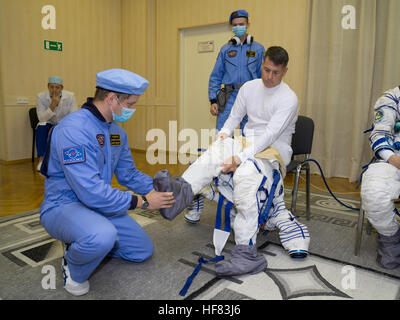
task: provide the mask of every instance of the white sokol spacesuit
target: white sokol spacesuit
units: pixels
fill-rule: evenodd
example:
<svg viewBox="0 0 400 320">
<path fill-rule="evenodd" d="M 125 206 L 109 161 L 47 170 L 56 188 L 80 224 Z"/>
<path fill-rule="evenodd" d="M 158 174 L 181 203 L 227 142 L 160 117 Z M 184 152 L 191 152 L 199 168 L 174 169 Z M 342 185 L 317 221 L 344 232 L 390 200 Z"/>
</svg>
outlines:
<svg viewBox="0 0 400 320">
<path fill-rule="evenodd" d="M 240 90 L 230 116 L 221 131 L 229 136 L 238 125 L 247 112 L 249 120 L 244 130 L 244 134 L 249 147 L 242 148 L 242 144 L 236 139 L 228 138 L 214 142 L 209 149 L 198 158 L 183 174 L 182 178 L 191 185 L 193 194 L 201 193 L 209 199 L 216 199 L 214 188 L 208 187 L 215 177 L 224 182 L 218 184 L 218 189 L 223 196 L 234 203 L 237 213 L 234 223 L 234 227 L 236 247 L 240 251 L 249 249 L 254 252 L 246 252 L 243 256 L 250 255 L 255 258 L 255 247 L 256 237 L 260 227 L 260 217 L 263 200 L 265 201 L 268 194 L 273 193 L 272 207 L 264 221 L 266 229 L 272 230 L 278 227 L 282 244 L 293 257 L 303 257 L 307 255 L 310 237 L 306 226 L 298 222 L 294 217 L 285 207 L 283 199 L 283 180 L 285 168 L 290 161 L 292 153 L 291 140 L 297 118 L 298 106 L 297 97 L 287 84 L 283 82 L 272 88 L 266 88 L 261 79 L 246 82 Z M 241 159 L 241 163 L 232 176 L 228 174 L 221 174 L 221 163 L 235 154 Z M 244 270 L 227 270 L 225 260 L 216 264 L 216 272 L 225 275 L 231 275 Z M 277 150 L 278 158 L 263 159 L 257 156 L 269 147 Z M 250 273 L 261 269 L 262 263 L 258 260 L 255 268 L 249 267 Z M 246 257 L 237 262 L 237 266 L 246 260 Z M 275 187 L 273 192 L 272 187 L 275 181 Z"/>
<path fill-rule="evenodd" d="M 397 267 L 400 263 L 400 237 L 399 224 L 395 216 L 396 212 L 394 204 L 394 200 L 398 198 L 400 194 L 400 170 L 387 162 L 392 155 L 400 155 L 400 131 L 397 127 L 400 123 L 400 112 L 399 108 L 400 96 L 400 87 L 396 87 L 385 92 L 377 101 L 374 107 L 375 116 L 373 128 L 369 139 L 372 149 L 375 155 L 376 161 L 369 165 L 362 178 L 361 194 L 362 198 L 362 206 L 366 213 L 368 219 L 378 233 L 378 263 L 383 267 L 388 269 Z"/>
</svg>

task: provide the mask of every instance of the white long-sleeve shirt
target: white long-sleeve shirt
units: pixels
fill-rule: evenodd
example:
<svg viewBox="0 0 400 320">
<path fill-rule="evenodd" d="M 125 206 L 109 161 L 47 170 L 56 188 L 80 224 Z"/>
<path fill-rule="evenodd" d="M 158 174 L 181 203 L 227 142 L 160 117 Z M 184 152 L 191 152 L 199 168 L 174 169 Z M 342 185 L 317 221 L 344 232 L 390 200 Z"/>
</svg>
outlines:
<svg viewBox="0 0 400 320">
<path fill-rule="evenodd" d="M 278 85 L 272 88 L 267 88 L 261 79 L 255 79 L 244 84 L 239 91 L 236 100 L 229 117 L 221 131 L 229 135 L 235 130 L 242 119 L 247 112 L 248 117 L 248 121 L 244 129 L 244 134 L 247 140 L 251 141 L 252 145 L 241 152 L 238 155 L 242 162 L 271 146 L 275 147 L 280 153 L 285 165 L 289 164 L 293 152 L 291 146 L 291 141 L 298 115 L 298 98 L 294 91 L 283 81 Z"/>
<path fill-rule="evenodd" d="M 74 93 L 67 91 L 63 90 L 61 99 L 58 105 L 53 112 L 49 107 L 52 100 L 48 91 L 41 92 L 37 96 L 37 112 L 38 118 L 40 123 L 50 123 L 54 125 L 56 124 L 64 117 L 68 114 L 78 109 L 75 100 Z"/>
</svg>

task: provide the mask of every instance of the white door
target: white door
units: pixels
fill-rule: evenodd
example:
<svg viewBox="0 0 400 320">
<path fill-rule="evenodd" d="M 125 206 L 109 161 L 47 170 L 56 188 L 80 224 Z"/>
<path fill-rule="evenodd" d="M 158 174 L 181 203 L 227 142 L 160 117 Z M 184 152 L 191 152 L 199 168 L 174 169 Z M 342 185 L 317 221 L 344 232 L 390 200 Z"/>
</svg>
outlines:
<svg viewBox="0 0 400 320">
<path fill-rule="evenodd" d="M 208 84 L 210 75 L 214 66 L 220 49 L 232 36 L 231 28 L 228 23 L 215 25 L 184 29 L 180 31 L 180 113 L 179 118 L 180 122 L 178 126 L 181 133 L 184 128 L 188 134 L 193 133 L 192 140 L 195 131 L 198 138 L 198 148 L 206 148 L 211 139 L 201 138 L 202 128 L 204 137 L 205 129 L 212 130 L 215 134 L 216 117 L 211 115 L 210 111 L 210 105 L 208 97 Z M 189 151 L 187 148 L 183 151 L 193 154 L 193 147 Z M 182 140 L 177 143 L 182 146 Z"/>
</svg>

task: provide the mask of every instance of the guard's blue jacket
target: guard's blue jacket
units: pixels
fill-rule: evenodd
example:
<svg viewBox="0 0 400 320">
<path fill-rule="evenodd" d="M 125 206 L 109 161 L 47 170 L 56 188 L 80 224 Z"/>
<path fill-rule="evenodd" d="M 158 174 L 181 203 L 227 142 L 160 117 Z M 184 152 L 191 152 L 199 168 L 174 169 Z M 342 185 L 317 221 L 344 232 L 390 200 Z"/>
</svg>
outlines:
<svg viewBox="0 0 400 320">
<path fill-rule="evenodd" d="M 261 78 L 261 66 L 265 49 L 262 45 L 254 41 L 250 45 L 246 41 L 243 45 L 233 45 L 230 41 L 221 48 L 214 68 L 210 76 L 208 93 L 210 102 L 216 102 L 217 94 L 222 84 L 229 85 L 235 85 L 242 84 L 250 80 Z"/>
<path fill-rule="evenodd" d="M 218 93 L 222 85 L 234 85 L 239 86 L 246 82 L 254 79 L 261 78 L 261 67 L 265 50 L 262 45 L 254 41 L 248 45 L 247 40 L 243 44 L 235 45 L 230 41 L 221 48 L 215 65 L 209 79 L 209 84 L 208 93 L 210 103 L 216 103 Z M 226 104 L 223 112 L 218 114 L 216 126 L 217 130 L 221 130 L 229 115 L 239 90 L 237 87 L 231 94 Z M 247 115 L 243 120 L 240 126 L 242 130 L 247 121 Z"/>
<path fill-rule="evenodd" d="M 70 114 L 61 120 L 54 128 L 51 134 L 41 170 L 42 174 L 46 175 L 44 200 L 40 209 L 41 215 L 54 208 L 64 204 L 78 201 L 90 208 L 106 216 L 125 211 L 132 207 L 132 203 L 137 203 L 137 198 L 132 196 L 129 191 L 123 191 L 111 187 L 112 178 L 114 173 L 120 184 L 140 194 L 146 194 L 153 189 L 153 178 L 137 170 L 128 144 L 126 132 L 115 122 L 107 123 L 94 104 L 92 98 L 88 98 L 87 102 L 83 105 L 81 109 Z"/>
</svg>

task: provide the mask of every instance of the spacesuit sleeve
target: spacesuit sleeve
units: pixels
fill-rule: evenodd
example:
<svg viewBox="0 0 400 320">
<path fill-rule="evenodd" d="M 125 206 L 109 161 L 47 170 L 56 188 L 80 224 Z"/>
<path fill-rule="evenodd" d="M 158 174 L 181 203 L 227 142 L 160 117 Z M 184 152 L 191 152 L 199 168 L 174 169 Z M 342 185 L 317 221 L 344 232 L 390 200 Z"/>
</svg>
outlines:
<svg viewBox="0 0 400 320">
<path fill-rule="evenodd" d="M 387 91 L 378 99 L 374 107 L 374 126 L 369 138 L 370 145 L 374 154 L 386 160 L 392 155 L 397 147 L 395 143 L 394 129 L 396 121 L 399 115 L 398 106 L 399 100 L 391 91 Z"/>
<path fill-rule="evenodd" d="M 138 194 L 145 195 L 150 192 L 153 188 L 153 178 L 143 173 L 136 168 L 128 143 L 124 143 L 123 149 L 120 155 L 120 157 L 114 172 L 119 183 L 127 187 Z M 126 135 L 124 139 L 126 140 Z"/>
<path fill-rule="evenodd" d="M 245 149 L 240 153 L 238 155 L 242 162 L 252 157 L 256 154 L 264 150 L 273 144 L 281 135 L 293 121 L 297 117 L 298 113 L 298 101 L 296 96 L 291 96 L 284 99 L 273 115 L 265 129 L 265 131 L 259 138 L 255 139 L 254 144 L 249 147 Z"/>
<path fill-rule="evenodd" d="M 220 89 L 222 82 L 223 77 L 225 73 L 223 50 L 221 49 L 218 55 L 217 60 L 209 79 L 209 87 L 208 89 L 209 101 L 213 102 L 215 100 L 216 103 L 217 94 L 217 91 Z"/>
<path fill-rule="evenodd" d="M 131 204 L 132 196 L 129 191 L 121 191 L 115 188 L 102 179 L 98 167 L 95 147 L 90 143 L 86 133 L 82 130 L 80 130 L 75 127 L 65 127 L 58 130 L 56 136 L 52 138 L 55 140 L 52 146 L 58 150 L 57 155 L 60 162 L 66 179 L 69 185 L 80 201 L 88 207 L 100 212 L 105 215 L 128 211 Z M 70 161 L 72 157 L 67 156 L 75 151 L 74 161 Z"/>
</svg>

